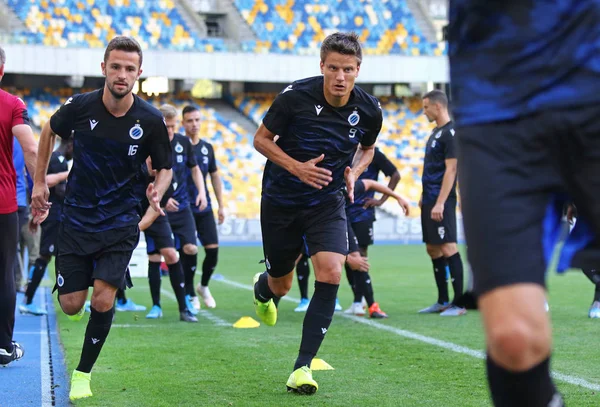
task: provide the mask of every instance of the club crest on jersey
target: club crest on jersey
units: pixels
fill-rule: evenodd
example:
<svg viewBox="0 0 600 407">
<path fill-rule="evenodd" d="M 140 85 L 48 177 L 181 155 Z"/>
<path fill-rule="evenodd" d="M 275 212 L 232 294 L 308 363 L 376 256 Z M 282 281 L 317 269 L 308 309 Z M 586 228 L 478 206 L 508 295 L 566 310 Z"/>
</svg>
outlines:
<svg viewBox="0 0 600 407">
<path fill-rule="evenodd" d="M 348 121 L 351 126 L 355 126 L 359 123 L 360 119 L 360 116 L 356 110 L 348 117 Z"/>
<path fill-rule="evenodd" d="M 203 155 L 207 155 L 208 153 L 208 148 L 207 150 L 206 146 L 204 146 L 201 148 L 201 152 Z"/>
<path fill-rule="evenodd" d="M 64 282 L 64 277 L 60 274 L 58 274 L 57 279 L 57 284 L 59 287 L 63 287 L 65 280 Z"/>
<path fill-rule="evenodd" d="M 442 131 L 437 131 L 439 132 L 435 135 L 435 139 L 439 139 L 442 135 Z"/>
<path fill-rule="evenodd" d="M 176 153 L 182 153 L 183 151 L 183 146 L 178 142 L 175 147 L 174 149 Z"/>
<path fill-rule="evenodd" d="M 129 135 L 132 139 L 137 140 L 141 138 L 143 136 L 144 132 L 140 125 L 141 124 L 135 124 L 129 131 Z"/>
</svg>

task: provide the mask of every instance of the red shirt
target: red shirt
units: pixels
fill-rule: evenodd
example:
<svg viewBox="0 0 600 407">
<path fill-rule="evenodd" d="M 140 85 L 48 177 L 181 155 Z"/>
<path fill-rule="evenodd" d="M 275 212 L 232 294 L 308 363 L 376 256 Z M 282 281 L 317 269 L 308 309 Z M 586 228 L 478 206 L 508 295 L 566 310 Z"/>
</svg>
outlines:
<svg viewBox="0 0 600 407">
<path fill-rule="evenodd" d="M 16 173 L 13 162 L 13 133 L 12 128 L 17 125 L 24 124 L 29 125 L 29 119 L 26 107 L 24 103 L 21 99 L 0 89 L 0 214 L 5 214 L 17 211 L 16 188 Z"/>
</svg>

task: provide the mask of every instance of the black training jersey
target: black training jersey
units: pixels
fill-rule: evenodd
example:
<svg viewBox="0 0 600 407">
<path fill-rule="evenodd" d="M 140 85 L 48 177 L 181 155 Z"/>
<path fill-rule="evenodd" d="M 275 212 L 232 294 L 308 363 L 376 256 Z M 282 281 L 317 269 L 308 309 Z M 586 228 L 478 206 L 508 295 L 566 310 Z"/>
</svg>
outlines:
<svg viewBox="0 0 600 407">
<path fill-rule="evenodd" d="M 55 220 L 59 220 L 62 212 L 62 205 L 65 197 L 66 187 L 66 181 L 63 181 L 50 188 L 49 202 L 53 203 L 49 211 L 48 219 Z M 56 174 L 68 171 L 68 162 L 62 153 L 54 151 L 50 158 L 47 174 Z"/>
<path fill-rule="evenodd" d="M 423 168 L 422 183 L 423 188 L 422 203 L 429 204 L 435 203 L 440 192 L 443 179 L 446 169 L 445 160 L 456 158 L 454 135 L 455 134 L 454 125 L 452 121 L 439 128 L 435 127 L 427 141 Z M 447 199 L 456 198 L 456 178 L 454 184 L 450 193 Z"/>
<path fill-rule="evenodd" d="M 134 103 L 124 116 L 116 117 L 108 112 L 102 101 L 103 89 L 91 92 L 76 95 L 68 99 L 65 103 L 50 119 L 50 125 L 53 131 L 63 138 L 73 137 L 73 166 L 69 174 L 61 221 L 76 229 L 89 232 L 96 232 L 133 225 L 139 223 L 139 204 L 143 196 L 142 188 L 137 185 L 144 182 L 139 168 L 149 155 L 155 169 L 170 169 L 172 164 L 172 153 L 167 131 L 161 113 L 151 105 L 134 95 Z"/>
<path fill-rule="evenodd" d="M 207 178 L 208 174 L 212 174 L 218 170 L 213 146 L 209 143 L 200 139 L 197 144 L 193 146 L 194 153 L 205 183 L 206 197 L 208 205 L 203 211 L 199 211 L 198 207 L 193 205 L 192 210 L 194 213 L 198 213 L 212 211 L 211 200 L 208 188 Z M 188 194 L 191 202 L 195 202 L 198 191 L 190 174 L 188 181 Z"/>
<path fill-rule="evenodd" d="M 375 191 L 363 191 L 359 193 L 355 189 L 354 194 L 354 203 L 350 205 L 347 211 L 351 223 L 355 223 L 365 221 L 371 221 L 375 220 L 375 208 L 372 207 L 365 209 L 364 206 L 366 199 L 374 197 Z M 397 170 L 396 166 L 376 147 L 372 162 L 358 179 L 366 179 L 378 181 L 380 171 L 388 177 L 392 176 Z"/>
<path fill-rule="evenodd" d="M 193 185 L 193 181 L 190 169 L 197 165 L 192 145 L 188 137 L 176 133 L 171 143 L 173 150 L 173 172 L 178 181 L 174 192 L 173 197 L 179 204 L 179 211 L 186 209 L 191 203 L 193 207 L 195 203 L 195 197 L 191 202 L 188 196 L 188 178 L 190 178 Z"/>
<path fill-rule="evenodd" d="M 569 108 L 580 106 L 599 105 L 600 95 L 596 86 L 600 78 L 600 0 L 451 0 L 449 6 L 448 47 L 454 116 L 459 126 L 508 120 L 548 109 Z"/>
<path fill-rule="evenodd" d="M 284 206 L 312 206 L 322 202 L 338 192 L 344 181 L 344 169 L 349 166 L 359 143 L 365 146 L 374 145 L 382 125 L 382 112 L 378 100 L 357 86 L 352 90 L 349 102 L 344 106 L 338 108 L 328 105 L 323 92 L 324 77 L 318 76 L 297 81 L 285 88 L 276 98 L 263 120 L 264 126 L 271 132 L 280 136 L 277 143 L 285 153 L 297 161 L 304 162 L 324 154 L 324 160 L 318 165 L 331 171 L 333 180 L 329 185 L 320 190 L 305 184 L 289 172 L 272 162 L 268 162 L 264 171 L 262 196 L 277 205 Z"/>
<path fill-rule="evenodd" d="M 147 165 L 144 162 L 141 169 L 140 178 L 144 183 L 140 183 L 139 187 L 144 189 L 143 197 L 141 201 L 141 211 L 143 215 L 146 212 L 150 206 L 150 204 L 145 193 L 145 191 L 149 184 L 155 181 L 155 178 L 149 174 Z M 175 174 L 173 174 L 170 185 L 165 192 L 159 205 L 164 208 L 166 206 L 168 199 L 172 197 L 174 193 L 178 183 Z"/>
</svg>

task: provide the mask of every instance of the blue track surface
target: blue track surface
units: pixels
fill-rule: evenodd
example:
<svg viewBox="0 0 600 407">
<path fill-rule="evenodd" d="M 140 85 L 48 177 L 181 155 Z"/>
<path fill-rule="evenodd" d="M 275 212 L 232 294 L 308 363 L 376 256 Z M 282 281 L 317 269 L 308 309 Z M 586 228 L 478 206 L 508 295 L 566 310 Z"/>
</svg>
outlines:
<svg viewBox="0 0 600 407">
<path fill-rule="evenodd" d="M 40 316 L 22 315 L 18 313 L 18 306 L 23 300 L 23 294 L 19 294 L 17 298 L 17 309 L 14 340 L 20 343 L 25 349 L 25 355 L 20 361 L 14 362 L 7 367 L 0 369 L 0 406 L 18 407 L 23 406 L 64 406 L 69 405 L 68 395 L 69 383 L 64 364 L 64 359 L 57 332 L 56 316 L 49 288 L 40 288 L 33 301 L 41 306 L 45 306 L 49 312 L 48 316 Z"/>
</svg>

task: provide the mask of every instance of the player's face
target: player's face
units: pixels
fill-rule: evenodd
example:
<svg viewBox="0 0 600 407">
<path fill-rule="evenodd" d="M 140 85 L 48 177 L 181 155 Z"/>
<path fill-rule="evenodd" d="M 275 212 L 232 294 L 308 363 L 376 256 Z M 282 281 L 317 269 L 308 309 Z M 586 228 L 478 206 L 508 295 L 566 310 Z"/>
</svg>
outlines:
<svg viewBox="0 0 600 407">
<path fill-rule="evenodd" d="M 106 83 L 109 90 L 115 99 L 119 99 L 123 98 L 131 92 L 135 83 L 139 78 L 142 72 L 140 65 L 140 56 L 135 52 L 129 52 L 118 50 L 112 50 L 109 54 L 107 61 L 101 64 L 103 74 L 106 78 Z"/>
<path fill-rule="evenodd" d="M 429 121 L 430 122 L 432 122 L 436 120 L 438 111 L 438 105 L 433 103 L 427 98 L 423 99 L 423 110 L 425 115 Z"/>
<path fill-rule="evenodd" d="M 183 125 L 187 136 L 194 136 L 198 134 L 200 127 L 200 111 L 191 111 L 193 112 L 186 113 L 183 117 Z"/>
<path fill-rule="evenodd" d="M 173 138 L 178 126 L 178 120 L 175 116 L 174 118 L 166 119 L 165 118 L 165 122 L 169 137 L 171 139 Z"/>
<path fill-rule="evenodd" d="M 343 98 L 348 96 L 352 90 L 360 68 L 356 57 L 352 55 L 345 55 L 335 52 L 330 52 L 320 64 L 321 72 L 324 76 L 324 92 L 328 95 L 337 98 Z"/>
</svg>

